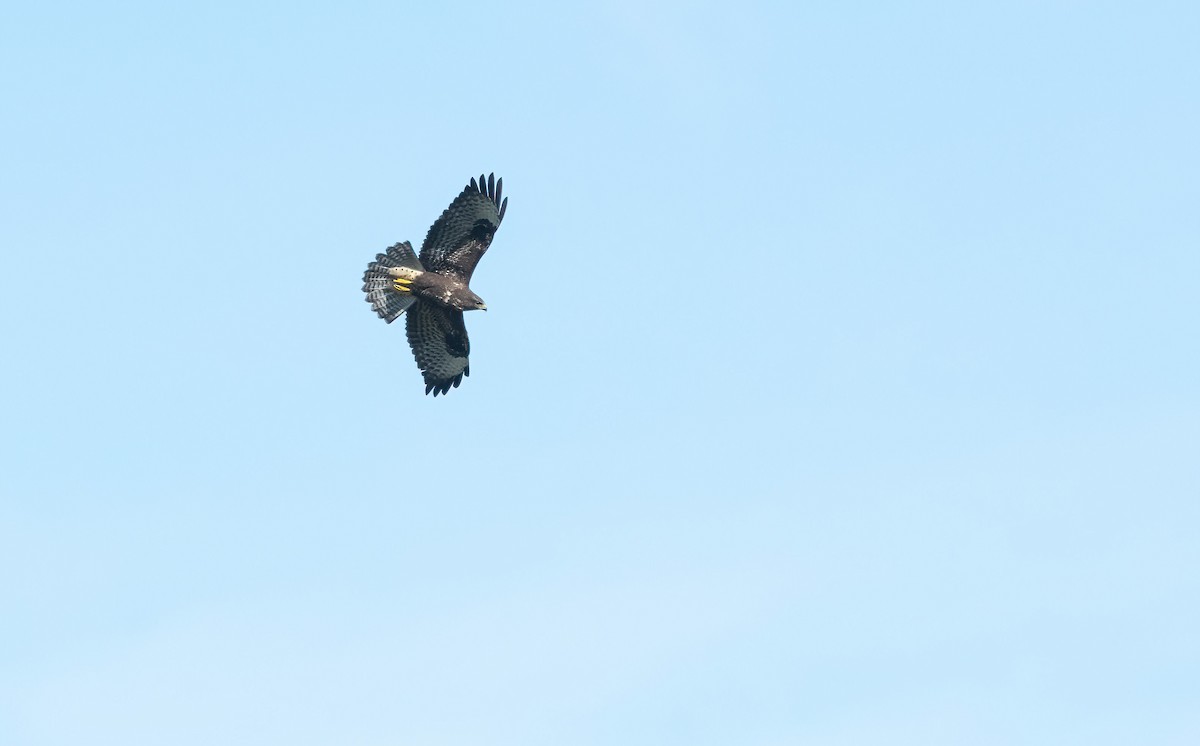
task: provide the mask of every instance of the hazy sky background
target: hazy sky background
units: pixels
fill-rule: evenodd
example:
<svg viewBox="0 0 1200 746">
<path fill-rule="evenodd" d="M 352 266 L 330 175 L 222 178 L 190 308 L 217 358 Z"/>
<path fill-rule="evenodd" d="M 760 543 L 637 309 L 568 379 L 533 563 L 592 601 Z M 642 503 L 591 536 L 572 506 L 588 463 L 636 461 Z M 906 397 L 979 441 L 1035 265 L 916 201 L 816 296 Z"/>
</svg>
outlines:
<svg viewBox="0 0 1200 746">
<path fill-rule="evenodd" d="M 556 3 L 6 3 L 0 13 L 0 334 L 0 742 L 9 745 L 413 744 L 493 746 L 891 744 L 1194 744 L 1200 741 L 1200 18 L 1195 3 L 704 3 L 638 2 Z M 509 214 L 472 283 L 491 311 L 469 315 L 473 375 L 445 398 L 426 397 L 401 328 L 377 320 L 359 292 L 365 262 L 395 240 L 417 241 L 473 174 L 503 175 Z"/>
</svg>

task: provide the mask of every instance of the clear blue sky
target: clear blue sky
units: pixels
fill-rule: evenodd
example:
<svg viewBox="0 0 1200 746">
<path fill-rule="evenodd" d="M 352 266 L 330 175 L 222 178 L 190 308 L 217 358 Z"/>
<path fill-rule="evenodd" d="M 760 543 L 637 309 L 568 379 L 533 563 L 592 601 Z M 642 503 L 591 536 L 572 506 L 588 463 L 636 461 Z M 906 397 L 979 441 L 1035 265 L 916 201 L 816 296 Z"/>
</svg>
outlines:
<svg viewBox="0 0 1200 746">
<path fill-rule="evenodd" d="M 1200 737 L 1200 14 L 1194 3 L 701 3 L 627 1 L 560 3 L 8 3 L 0 13 L 0 242 L 0 332 L 0 741 L 9 746 L 389 745 L 1196 744 Z M 401 329 L 375 319 L 359 292 L 365 262 L 395 240 L 418 240 L 472 174 L 503 175 L 509 215 L 472 282 L 491 310 L 469 315 L 473 375 L 445 398 L 426 397 Z"/>
</svg>

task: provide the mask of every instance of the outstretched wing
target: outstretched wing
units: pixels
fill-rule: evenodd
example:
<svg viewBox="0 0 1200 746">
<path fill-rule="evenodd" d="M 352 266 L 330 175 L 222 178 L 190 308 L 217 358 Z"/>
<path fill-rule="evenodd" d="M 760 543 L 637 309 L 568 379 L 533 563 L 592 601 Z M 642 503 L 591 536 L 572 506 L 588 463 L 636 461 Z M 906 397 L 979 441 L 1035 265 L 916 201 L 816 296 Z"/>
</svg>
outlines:
<svg viewBox="0 0 1200 746">
<path fill-rule="evenodd" d="M 406 318 L 406 330 L 408 339 L 418 366 L 422 372 L 426 386 L 426 393 L 445 394 L 452 387 L 458 387 L 464 375 L 469 375 L 469 341 L 464 323 L 463 312 L 447 308 L 425 301 L 419 301 L 408 312 Z"/>
<path fill-rule="evenodd" d="M 427 270 L 455 276 L 465 282 L 469 281 L 476 266 L 488 247 L 504 216 L 507 199 L 502 199 L 502 179 L 494 181 L 494 174 L 490 174 L 485 181 L 482 175 L 477 183 L 474 178 L 431 227 L 421 248 L 420 261 Z"/>
</svg>

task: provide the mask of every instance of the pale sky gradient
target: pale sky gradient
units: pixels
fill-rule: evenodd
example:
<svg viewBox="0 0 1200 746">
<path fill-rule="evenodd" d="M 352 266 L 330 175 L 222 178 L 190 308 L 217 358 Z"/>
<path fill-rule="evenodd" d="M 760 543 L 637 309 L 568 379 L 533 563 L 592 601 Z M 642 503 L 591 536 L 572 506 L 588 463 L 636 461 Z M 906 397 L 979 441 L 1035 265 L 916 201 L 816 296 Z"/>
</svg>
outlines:
<svg viewBox="0 0 1200 746">
<path fill-rule="evenodd" d="M 600 3 L 7 3 L 0 12 L 0 243 L 0 334 L 0 742 L 8 746 L 416 745 L 553 746 L 1200 743 L 1200 18 L 1196 3 Z M 503 175 L 509 214 L 472 283 L 491 310 L 469 315 L 473 375 L 445 398 L 426 397 L 402 332 L 372 315 L 359 290 L 366 261 L 395 240 L 417 241 L 472 174 Z"/>
</svg>

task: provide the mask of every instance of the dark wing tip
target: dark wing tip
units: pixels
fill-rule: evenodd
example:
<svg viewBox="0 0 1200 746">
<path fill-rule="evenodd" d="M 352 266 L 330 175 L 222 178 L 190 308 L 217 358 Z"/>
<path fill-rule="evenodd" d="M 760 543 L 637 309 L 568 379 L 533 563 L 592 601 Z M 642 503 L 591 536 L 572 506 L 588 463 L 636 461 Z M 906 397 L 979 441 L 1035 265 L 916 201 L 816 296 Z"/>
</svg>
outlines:
<svg viewBox="0 0 1200 746">
<path fill-rule="evenodd" d="M 502 178 L 497 179 L 494 172 L 485 175 L 481 174 L 478 179 L 471 177 L 468 190 L 485 196 L 493 202 L 502 217 L 504 205 L 507 200 L 502 197 L 503 182 Z"/>
<path fill-rule="evenodd" d="M 440 395 L 446 395 L 452 387 L 457 388 L 461 384 L 462 378 L 462 373 L 453 378 L 442 380 L 426 381 L 425 394 L 428 395 L 432 393 L 435 398 Z"/>
<path fill-rule="evenodd" d="M 500 204 L 498 214 L 498 220 L 501 221 L 503 220 L 505 214 L 507 203 L 507 198 L 506 196 Z"/>
</svg>

